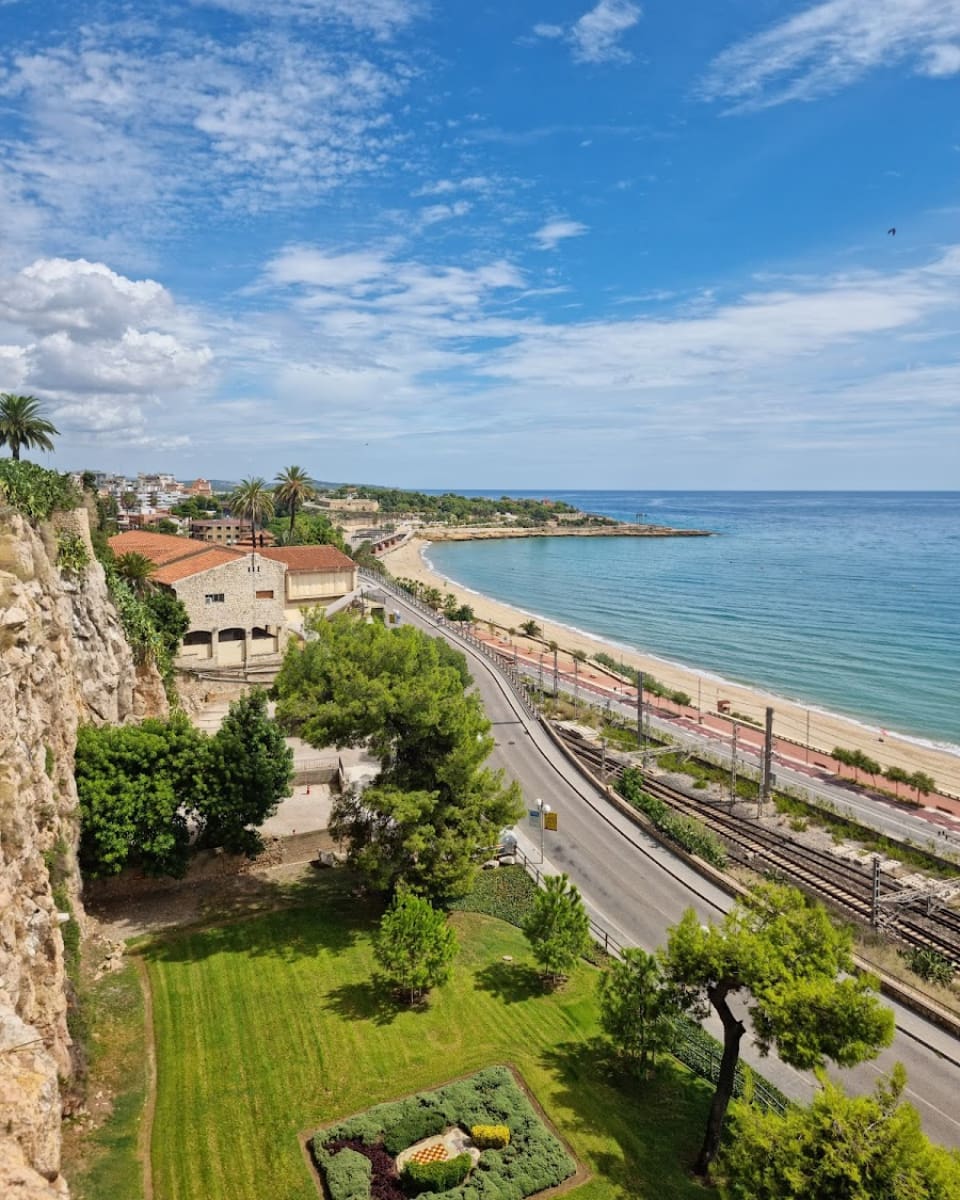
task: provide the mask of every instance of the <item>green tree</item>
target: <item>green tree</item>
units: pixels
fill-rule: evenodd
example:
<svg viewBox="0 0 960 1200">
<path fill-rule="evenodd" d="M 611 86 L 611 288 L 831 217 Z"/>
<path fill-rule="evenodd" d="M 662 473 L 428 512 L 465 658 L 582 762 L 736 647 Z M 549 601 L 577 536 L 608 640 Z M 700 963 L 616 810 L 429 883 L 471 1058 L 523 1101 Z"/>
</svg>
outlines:
<svg viewBox="0 0 960 1200">
<path fill-rule="evenodd" d="M 136 595 L 142 597 L 152 589 L 152 578 L 156 570 L 156 565 L 144 555 L 134 551 L 130 551 L 116 557 L 113 564 L 116 574 L 130 586 Z"/>
<path fill-rule="evenodd" d="M 496 841 L 501 829 L 517 820 L 522 811 L 518 786 L 504 784 L 503 776 L 482 766 L 494 744 L 478 696 L 466 693 L 466 663 L 451 664 L 451 650 L 411 626 L 395 628 L 357 622 L 343 615 L 314 623 L 311 639 L 304 646 L 290 645 L 275 685 L 278 718 L 285 729 L 318 747 L 367 745 L 380 762 L 380 771 L 373 785 L 360 794 L 348 791 L 334 800 L 330 831 L 347 844 L 350 861 L 377 887 L 388 891 L 402 878 L 415 890 L 441 901 L 467 890 L 477 864 Z"/>
<path fill-rule="evenodd" d="M 154 526 L 156 532 L 171 535 L 179 535 L 179 526 L 173 521 L 167 518 L 161 518 Z"/>
<path fill-rule="evenodd" d="M 314 513 L 308 514 L 301 512 L 296 515 L 292 528 L 284 520 L 277 518 L 269 522 L 268 527 L 280 545 L 332 545 L 346 554 L 347 547 L 341 530 L 333 524 L 328 516 L 322 513 Z"/>
<path fill-rule="evenodd" d="M 51 435 L 59 435 L 59 430 L 48 420 L 41 415 L 40 401 L 36 397 L 3 393 L 0 396 L 0 446 L 8 445 L 14 461 L 20 460 L 21 447 L 31 448 L 35 447 L 47 451 L 52 451 L 54 446 Z"/>
<path fill-rule="evenodd" d="M 694 1169 L 705 1176 L 717 1153 L 746 1025 L 730 1007 L 730 997 L 744 992 L 759 1050 L 765 1055 L 774 1045 L 782 1061 L 804 1070 L 820 1066 L 827 1060 L 848 1067 L 875 1055 L 893 1039 L 893 1014 L 880 1003 L 874 991 L 874 979 L 853 973 L 852 933 L 834 926 L 824 908 L 792 888 L 764 883 L 727 913 L 721 923 L 704 926 L 691 908 L 670 931 L 667 947 L 660 955 L 666 977 L 677 989 L 682 1006 L 701 1018 L 713 1008 L 723 1025 L 723 1054 L 703 1144 Z"/>
<path fill-rule="evenodd" d="M 397 989 L 406 993 L 411 1004 L 422 998 L 432 987 L 441 986 L 449 980 L 457 948 L 456 936 L 444 913 L 436 910 L 427 900 L 401 887 L 383 917 L 374 942 L 374 955 L 387 980 Z"/>
<path fill-rule="evenodd" d="M 521 623 L 520 628 L 525 635 L 531 638 L 539 637 L 542 631 L 536 621 L 530 619 Z"/>
<path fill-rule="evenodd" d="M 884 774 L 885 778 L 894 784 L 895 791 L 895 795 L 899 797 L 899 785 L 904 784 L 909 784 L 911 779 L 911 774 L 901 767 L 893 765 L 887 768 Z"/>
<path fill-rule="evenodd" d="M 917 794 L 917 803 L 919 804 L 921 794 L 928 795 L 936 790 L 936 782 L 931 776 L 921 771 L 917 771 L 910 775 L 909 780 L 909 785 L 915 789 Z"/>
<path fill-rule="evenodd" d="M 86 470 L 81 473 L 81 487 L 84 492 L 96 493 L 96 475 L 94 471 Z"/>
<path fill-rule="evenodd" d="M 290 466 L 278 473 L 275 480 L 277 485 L 273 491 L 276 503 L 286 509 L 289 515 L 289 533 L 293 533 L 296 518 L 305 501 L 314 500 L 317 493 L 306 471 L 298 466 Z"/>
<path fill-rule="evenodd" d="M 185 871 L 189 848 L 188 818 L 202 810 L 206 792 L 204 773 L 204 738 L 181 713 L 166 720 L 148 719 L 138 726 L 81 727 L 78 731 L 75 768 L 81 818 L 80 863 L 85 873 L 93 877 L 116 875 L 128 864 L 139 864 L 148 874 L 181 876 Z"/>
<path fill-rule="evenodd" d="M 821 1088 L 808 1107 L 790 1106 L 783 1115 L 735 1100 L 731 1108 L 732 1132 L 718 1162 L 724 1200 L 953 1200 L 960 1195 L 960 1154 L 932 1144 L 923 1134 L 916 1109 L 901 1100 L 907 1080 L 902 1064 L 896 1064 L 889 1079 L 881 1079 L 873 1095 L 850 1097 L 837 1085 L 822 1076 Z"/>
<path fill-rule="evenodd" d="M 203 825 L 202 842 L 207 845 L 222 846 L 232 851 L 250 853 L 260 848 L 261 840 L 255 829 L 276 812 L 280 800 L 290 794 L 293 780 L 293 754 L 277 724 L 268 715 L 265 691 L 255 689 L 233 702 L 218 731 L 206 744 L 206 770 L 207 792 L 201 814 Z"/>
<path fill-rule="evenodd" d="M 123 491 L 120 497 L 120 503 L 125 512 L 129 512 L 138 507 L 138 498 L 136 492 L 132 491 Z"/>
<path fill-rule="evenodd" d="M 588 946 L 590 938 L 589 918 L 578 890 L 569 880 L 566 874 L 555 876 L 545 876 L 543 889 L 539 890 L 534 898 L 531 910 L 523 924 L 523 932 L 530 942 L 533 954 L 549 982 L 555 984 L 560 982 L 568 975 Z"/>
<path fill-rule="evenodd" d="M 263 478 L 256 477 L 242 480 L 240 484 L 230 496 L 229 501 L 231 513 L 241 520 L 247 519 L 251 526 L 251 545 L 255 548 L 257 527 L 263 527 L 274 511 L 274 499 Z"/>
<path fill-rule="evenodd" d="M 172 659 L 178 654 L 181 642 L 190 625 L 188 613 L 183 603 L 170 588 L 160 586 L 149 590 L 143 599 L 154 627 L 160 637 L 167 656 Z"/>
<path fill-rule="evenodd" d="M 647 1073 L 651 1059 L 670 1046 L 679 1009 L 676 998 L 665 980 L 657 957 L 638 948 L 624 949 L 622 960 L 613 960 L 599 979 L 600 1025 L 618 1054 L 643 1075 Z"/>
</svg>

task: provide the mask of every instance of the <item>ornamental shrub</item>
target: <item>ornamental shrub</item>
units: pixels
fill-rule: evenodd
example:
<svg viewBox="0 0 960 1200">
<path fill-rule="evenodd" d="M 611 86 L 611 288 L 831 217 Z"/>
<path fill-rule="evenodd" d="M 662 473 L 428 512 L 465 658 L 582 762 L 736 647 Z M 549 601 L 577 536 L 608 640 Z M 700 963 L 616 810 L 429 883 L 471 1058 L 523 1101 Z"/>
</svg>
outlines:
<svg viewBox="0 0 960 1200">
<path fill-rule="evenodd" d="M 463 1182 L 472 1166 L 472 1159 L 469 1153 L 463 1153 L 445 1161 L 426 1163 L 409 1162 L 404 1166 L 401 1177 L 406 1190 L 415 1195 L 426 1192 L 445 1192 Z"/>
<path fill-rule="evenodd" d="M 508 1126 L 502 1125 L 477 1124 L 471 1127 L 470 1134 L 475 1146 L 480 1150 L 495 1149 L 502 1149 L 510 1143 L 510 1131 Z"/>
<path fill-rule="evenodd" d="M 325 1163 L 324 1168 L 325 1180 L 332 1200 L 369 1200 L 372 1169 L 369 1159 L 353 1149 L 343 1149 Z"/>
<path fill-rule="evenodd" d="M 442 1132 L 448 1123 L 443 1113 L 434 1108 L 418 1107 L 407 1112 L 398 1120 L 388 1126 L 384 1131 L 383 1142 L 385 1149 L 390 1153 L 395 1155 L 417 1142 Z"/>
</svg>

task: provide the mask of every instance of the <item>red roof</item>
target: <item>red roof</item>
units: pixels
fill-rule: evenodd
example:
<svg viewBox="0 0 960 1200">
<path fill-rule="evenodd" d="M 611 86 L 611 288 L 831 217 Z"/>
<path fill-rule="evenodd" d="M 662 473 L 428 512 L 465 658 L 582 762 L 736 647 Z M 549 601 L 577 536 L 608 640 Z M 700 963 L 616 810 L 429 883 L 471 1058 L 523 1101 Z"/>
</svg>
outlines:
<svg viewBox="0 0 960 1200">
<path fill-rule="evenodd" d="M 117 534 L 109 539 L 109 543 L 115 554 L 138 553 L 151 560 L 158 568 L 151 577 L 157 582 L 169 585 L 179 580 L 245 556 L 244 551 L 222 546 L 215 546 L 192 539 L 170 535 L 137 530 Z"/>
<path fill-rule="evenodd" d="M 297 572 L 333 571 L 355 568 L 355 562 L 333 546 L 325 545 L 311 545 L 275 548 L 265 548 L 257 552 L 262 556 L 286 564 L 288 571 Z"/>
</svg>

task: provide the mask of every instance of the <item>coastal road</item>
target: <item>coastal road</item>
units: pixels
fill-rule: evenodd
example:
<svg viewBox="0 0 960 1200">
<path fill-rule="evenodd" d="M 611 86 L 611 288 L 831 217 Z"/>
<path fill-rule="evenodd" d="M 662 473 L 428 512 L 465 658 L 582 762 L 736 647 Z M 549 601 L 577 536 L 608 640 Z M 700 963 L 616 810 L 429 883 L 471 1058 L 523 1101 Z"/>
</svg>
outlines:
<svg viewBox="0 0 960 1200">
<path fill-rule="evenodd" d="M 692 906 L 703 921 L 717 918 L 731 906 L 731 898 L 704 879 L 632 823 L 585 780 L 527 713 L 504 679 L 479 652 L 396 596 L 393 606 L 402 612 L 404 620 L 434 635 L 441 634 L 468 657 L 477 690 L 484 703 L 497 743 L 490 761 L 520 783 L 528 807 L 536 807 L 537 797 L 549 803 L 559 816 L 559 831 L 545 834 L 545 869 L 550 873 L 564 871 L 576 882 L 595 921 L 623 944 L 653 949 L 664 943 L 667 928 Z M 904 1063 L 909 1075 L 908 1097 L 920 1112 L 926 1133 L 943 1144 L 960 1147 L 960 1116 L 955 1099 L 960 1092 L 960 1043 L 907 1010 L 892 1004 L 898 1025 L 894 1046 L 873 1062 L 834 1074 L 849 1091 L 869 1091 L 896 1060 Z M 808 1100 L 815 1086 L 812 1076 L 797 1072 L 771 1056 L 762 1060 L 750 1046 L 742 1056 L 791 1097 Z M 536 860 L 540 850 L 519 830 L 524 847 Z"/>
</svg>

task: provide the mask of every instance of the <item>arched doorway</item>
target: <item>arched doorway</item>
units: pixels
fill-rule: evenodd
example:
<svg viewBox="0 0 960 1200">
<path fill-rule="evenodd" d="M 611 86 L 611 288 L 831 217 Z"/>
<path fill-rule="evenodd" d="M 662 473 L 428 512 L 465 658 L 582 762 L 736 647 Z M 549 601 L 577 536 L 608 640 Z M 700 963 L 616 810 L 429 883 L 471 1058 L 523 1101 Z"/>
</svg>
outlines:
<svg viewBox="0 0 960 1200">
<path fill-rule="evenodd" d="M 210 631 L 200 630 L 191 630 L 183 637 L 180 653 L 181 657 L 201 660 L 210 659 L 213 655 L 213 636 Z"/>
<path fill-rule="evenodd" d="M 246 633 L 244 629 L 235 627 L 220 630 L 217 636 L 217 650 L 216 657 L 219 664 L 225 666 L 243 666 L 246 656 Z"/>
</svg>

